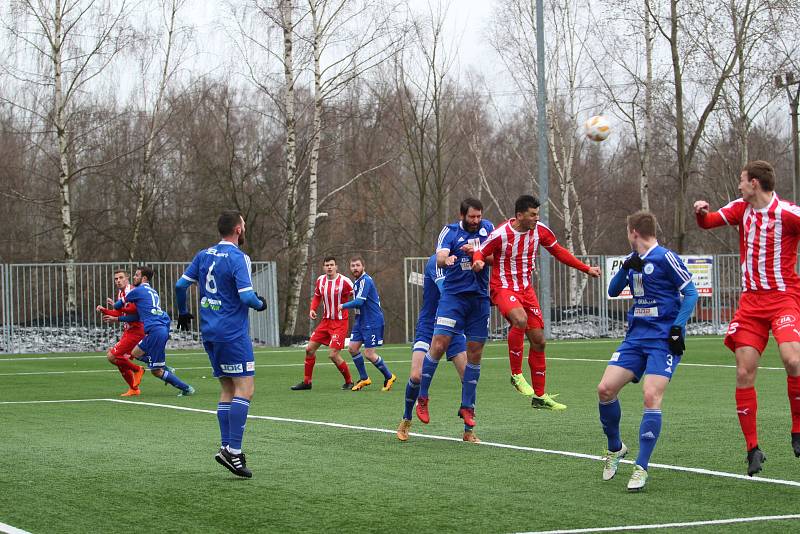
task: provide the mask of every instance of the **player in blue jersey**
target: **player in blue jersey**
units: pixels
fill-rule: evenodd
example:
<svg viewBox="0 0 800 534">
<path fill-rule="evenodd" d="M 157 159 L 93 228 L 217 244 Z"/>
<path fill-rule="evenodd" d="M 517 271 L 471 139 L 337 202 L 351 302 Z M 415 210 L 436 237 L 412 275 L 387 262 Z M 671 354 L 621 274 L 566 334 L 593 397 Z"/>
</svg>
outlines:
<svg viewBox="0 0 800 534">
<path fill-rule="evenodd" d="M 412 359 L 410 377 L 406 387 L 405 398 L 405 408 L 403 417 L 397 431 L 397 436 L 400 441 L 408 441 L 411 424 L 412 411 L 416 403 L 420 388 L 421 374 L 423 361 L 430 347 L 436 320 L 436 312 L 440 298 L 440 294 L 444 281 L 444 271 L 436 267 L 436 255 L 432 255 L 426 263 L 424 275 L 422 305 L 419 311 L 418 319 L 415 330 L 415 338 L 412 350 Z M 450 343 L 446 351 L 447 360 L 453 362 L 462 381 L 466 364 L 466 338 L 462 335 L 457 335 Z M 480 442 L 471 426 L 465 425 L 463 440 L 476 443 Z"/>
<path fill-rule="evenodd" d="M 640 211 L 627 218 L 628 239 L 633 250 L 611 281 L 608 291 L 610 297 L 618 296 L 625 287 L 630 287 L 634 302 L 627 315 L 628 328 L 625 339 L 613 354 L 598 387 L 600 422 L 609 442 L 604 458 L 603 480 L 610 480 L 615 475 L 621 459 L 627 454 L 629 448 L 621 441 L 619 428 L 621 409 L 617 394 L 628 382 L 637 382 L 644 376 L 643 382 L 644 411 L 639 430 L 639 451 L 633 473 L 627 485 L 628 491 L 638 491 L 644 488 L 648 475 L 647 467 L 662 427 L 661 405 L 664 393 L 681 359 L 684 349 L 685 326 L 694 308 L 698 295 L 690 273 L 676 254 L 658 244 L 656 237 L 656 217 L 649 212 Z"/>
<path fill-rule="evenodd" d="M 126 294 L 124 299 L 120 299 L 114 303 L 114 309 L 121 310 L 127 302 L 135 304 L 138 313 L 119 317 L 121 321 L 141 321 L 144 326 L 145 336 L 133 350 L 130 356 L 146 363 L 154 376 L 180 390 L 179 396 L 186 396 L 194 394 L 194 388 L 180 380 L 171 368 L 166 367 L 166 358 L 165 347 L 169 338 L 170 316 L 160 308 L 160 298 L 157 292 L 149 285 L 154 276 L 154 272 L 152 268 L 145 266 L 137 267 L 132 279 L 134 288 Z"/>
<path fill-rule="evenodd" d="M 252 343 L 250 338 L 248 313 L 250 308 L 260 311 L 266 310 L 266 301 L 255 292 L 252 285 L 250 258 L 239 247 L 245 243 L 245 221 L 237 210 L 226 210 L 218 217 L 217 227 L 222 240 L 213 246 L 198 252 L 176 285 L 176 294 L 179 311 L 179 328 L 188 329 L 192 317 L 187 308 L 187 289 L 197 282 L 200 299 L 200 328 L 204 347 L 209 357 L 214 376 L 220 380 L 221 391 L 217 412 L 221 438 L 221 446 L 214 459 L 236 475 L 247 478 L 252 477 L 252 472 L 247 468 L 245 456 L 241 449 L 248 411 L 254 391 L 255 364 Z"/>
<path fill-rule="evenodd" d="M 477 385 L 480 375 L 480 365 L 483 347 L 488 336 L 490 306 L 488 286 L 489 278 L 488 270 L 475 271 L 472 262 L 472 254 L 494 229 L 490 222 L 482 219 L 483 205 L 478 199 L 467 198 L 460 205 L 461 221 L 445 226 L 440 233 L 437 243 L 436 256 L 437 267 L 442 268 L 445 276 L 442 293 L 436 312 L 436 321 L 429 353 L 424 357 L 416 412 L 420 421 L 427 424 L 430 420 L 428 408 L 429 398 L 428 390 L 439 361 L 455 336 L 465 335 L 467 342 L 467 361 L 462 381 L 462 398 L 458 414 L 468 426 L 475 427 L 474 413 Z"/>
<path fill-rule="evenodd" d="M 373 363 L 384 376 L 382 391 L 390 391 L 397 377 L 388 368 L 385 362 L 376 352 L 376 347 L 383 346 L 384 318 L 380 303 L 380 298 L 373 280 L 364 270 L 365 262 L 361 256 L 355 256 L 350 259 L 350 270 L 354 279 L 352 300 L 338 306 L 339 310 L 348 309 L 353 309 L 355 316 L 355 321 L 351 332 L 350 341 L 348 349 L 360 376 L 359 381 L 352 387 L 352 391 L 358 391 L 372 383 L 366 371 L 364 356 Z M 364 348 L 362 357 L 361 350 L 362 344 Z"/>
</svg>

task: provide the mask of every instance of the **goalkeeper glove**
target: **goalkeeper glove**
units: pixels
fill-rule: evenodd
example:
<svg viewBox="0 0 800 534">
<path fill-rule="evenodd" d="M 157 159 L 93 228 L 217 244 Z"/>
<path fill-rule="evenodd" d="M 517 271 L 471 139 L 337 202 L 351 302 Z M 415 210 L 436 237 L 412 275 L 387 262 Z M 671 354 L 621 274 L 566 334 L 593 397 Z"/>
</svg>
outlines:
<svg viewBox="0 0 800 534">
<path fill-rule="evenodd" d="M 190 330 L 190 324 L 192 319 L 194 319 L 194 315 L 190 313 L 186 313 L 184 314 L 179 314 L 177 321 L 177 329 L 186 331 Z"/>
<path fill-rule="evenodd" d="M 257 311 L 265 311 L 267 308 L 267 303 L 265 298 L 257 294 L 256 295 L 257 299 L 261 301 L 262 305 L 262 307 L 261 308 L 256 310 Z"/>
<path fill-rule="evenodd" d="M 640 272 L 643 270 L 644 263 L 639 254 L 635 252 L 623 261 L 622 268 L 629 270 L 634 270 Z"/>
<path fill-rule="evenodd" d="M 685 349 L 684 335 L 682 327 L 678 325 L 673 325 L 670 329 L 668 342 L 670 353 L 677 356 L 681 356 Z"/>
</svg>

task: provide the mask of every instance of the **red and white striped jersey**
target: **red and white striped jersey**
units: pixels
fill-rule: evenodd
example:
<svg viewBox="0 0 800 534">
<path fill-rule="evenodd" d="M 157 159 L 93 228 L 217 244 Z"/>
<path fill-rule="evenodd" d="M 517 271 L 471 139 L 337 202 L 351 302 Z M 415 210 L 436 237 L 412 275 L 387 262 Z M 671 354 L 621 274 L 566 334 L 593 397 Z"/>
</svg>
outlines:
<svg viewBox="0 0 800 534">
<path fill-rule="evenodd" d="M 352 294 L 353 290 L 353 282 L 347 277 L 339 273 L 332 281 L 324 274 L 316 278 L 314 294 L 311 305 L 311 310 L 316 310 L 321 302 L 324 302 L 324 306 L 325 310 L 322 318 L 339 320 L 348 318 L 348 314 L 347 310 L 339 310 L 338 306 L 347 301 Z"/>
<path fill-rule="evenodd" d="M 710 228 L 726 224 L 738 226 L 740 240 L 740 261 L 742 273 L 742 287 L 744 291 L 776 291 L 800 290 L 800 279 L 795 270 L 797 259 L 797 250 L 800 239 L 800 207 L 790 202 L 779 199 L 775 193 L 766 208 L 756 209 L 741 198 L 731 202 L 718 211 L 697 217 L 699 225 L 704 228 Z"/>
<path fill-rule="evenodd" d="M 123 289 L 118 290 L 117 300 L 123 300 L 126 309 L 136 311 L 136 306 L 132 303 L 128 303 L 125 299 L 126 295 L 134 288 L 129 284 Z M 132 330 L 134 329 L 143 331 L 143 323 L 140 321 L 136 321 L 134 322 L 122 322 L 122 326 L 123 330 Z"/>
<path fill-rule="evenodd" d="M 512 226 L 516 219 L 510 219 L 498 227 L 492 232 L 487 240 L 483 242 L 479 250 L 483 257 L 494 255 L 494 261 L 491 274 L 490 287 L 494 289 L 510 289 L 516 291 L 525 291 L 531 284 L 531 276 L 534 269 L 536 256 L 539 244 L 548 248 L 557 244 L 556 235 L 540 221 L 534 229 L 524 232 L 517 232 Z"/>
</svg>

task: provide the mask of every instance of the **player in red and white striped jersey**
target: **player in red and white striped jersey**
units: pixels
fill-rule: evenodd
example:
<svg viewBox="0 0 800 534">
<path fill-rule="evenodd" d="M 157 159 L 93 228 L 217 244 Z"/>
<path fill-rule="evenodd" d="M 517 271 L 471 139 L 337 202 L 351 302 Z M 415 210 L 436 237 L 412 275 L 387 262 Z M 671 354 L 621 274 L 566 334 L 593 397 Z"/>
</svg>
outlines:
<svg viewBox="0 0 800 534">
<path fill-rule="evenodd" d="M 531 278 L 539 245 L 543 246 L 558 260 L 593 277 L 600 277 L 600 267 L 586 265 L 558 243 L 554 233 L 545 225 L 539 222 L 539 200 L 529 195 L 521 195 L 515 203 L 515 217 L 498 226 L 489 237 L 473 255 L 473 266 L 482 267 L 486 257 L 493 257 L 490 285 L 490 295 L 493 302 L 510 323 L 508 342 L 511 371 L 511 382 L 520 393 L 532 397 L 532 406 L 536 408 L 564 410 L 566 406 L 553 400 L 552 396 L 546 393 L 546 371 L 544 325 L 538 300 L 531 282 Z M 522 373 L 522 355 L 526 334 L 530 342 L 528 361 L 532 376 L 533 388 L 529 385 Z"/>
<path fill-rule="evenodd" d="M 121 321 L 119 317 L 132 316 L 138 314 L 134 303 L 128 303 L 123 309 L 119 310 L 97 306 L 96 310 L 103 314 L 103 322 L 108 323 L 119 322 L 123 323 L 123 333 L 120 339 L 107 353 L 107 357 L 110 363 L 118 367 L 120 373 L 130 388 L 120 396 L 136 396 L 140 394 L 139 385 L 144 374 L 144 368 L 132 362 L 130 354 L 133 349 L 145 336 L 143 323 L 139 321 Z M 119 269 L 114 272 L 114 281 L 118 291 L 117 300 L 124 300 L 126 295 L 132 288 L 126 270 Z M 108 304 L 112 306 L 115 300 L 108 299 Z"/>
<path fill-rule="evenodd" d="M 329 355 L 332 362 L 341 373 L 345 381 L 341 389 L 350 390 L 353 386 L 352 380 L 347 363 L 343 360 L 339 354 L 344 347 L 344 343 L 348 330 L 348 310 L 339 309 L 340 305 L 349 300 L 353 292 L 353 282 L 346 276 L 339 274 L 335 258 L 330 256 L 323 259 L 323 267 L 325 274 L 318 277 L 315 283 L 315 288 L 308 316 L 313 320 L 317 320 L 317 310 L 321 302 L 324 304 L 323 318 L 313 333 L 307 346 L 306 351 L 303 381 L 290 388 L 294 390 L 310 390 L 312 386 L 312 376 L 316 358 L 316 351 L 322 345 L 326 345 L 330 348 Z"/>
<path fill-rule="evenodd" d="M 753 161 L 746 164 L 740 175 L 739 190 L 743 196 L 714 212 L 709 212 L 709 203 L 700 199 L 693 204 L 699 227 L 707 229 L 725 225 L 738 226 L 742 275 L 742 292 L 737 310 L 729 325 L 724 344 L 735 353 L 737 369 L 736 392 L 737 411 L 748 451 L 748 475 L 760 472 L 765 456 L 758 446 L 756 418 L 757 408 L 757 397 L 754 385 L 760 357 L 767 343 L 770 329 L 777 343 L 787 374 L 787 388 L 792 419 L 791 438 L 795 456 L 800 457 L 800 278 L 795 271 L 798 244 L 800 240 L 800 207 L 778 198 L 774 191 L 775 177 L 773 167 L 767 161 Z"/>
</svg>

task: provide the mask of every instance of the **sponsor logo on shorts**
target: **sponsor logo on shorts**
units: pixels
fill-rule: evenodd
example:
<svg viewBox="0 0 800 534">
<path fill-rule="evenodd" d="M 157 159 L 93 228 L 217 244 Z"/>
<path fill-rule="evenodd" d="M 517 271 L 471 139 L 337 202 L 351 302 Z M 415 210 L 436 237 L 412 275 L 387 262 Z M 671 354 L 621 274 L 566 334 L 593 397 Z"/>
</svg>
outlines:
<svg viewBox="0 0 800 534">
<path fill-rule="evenodd" d="M 610 360 L 611 362 L 615 362 L 619 360 L 620 354 L 619 352 L 614 352 L 611 357 Z"/>
<path fill-rule="evenodd" d="M 795 326 L 796 317 L 790 314 L 786 314 L 788 315 L 784 315 L 777 319 L 776 324 L 776 331 L 787 327 L 791 327 Z"/>
<path fill-rule="evenodd" d="M 220 367 L 223 373 L 230 374 L 237 374 L 243 372 L 243 368 L 242 364 L 221 364 Z"/>
<path fill-rule="evenodd" d="M 255 362 L 253 361 L 250 361 L 246 362 L 246 370 L 247 372 L 254 371 L 255 369 Z"/>
<path fill-rule="evenodd" d="M 450 318 L 444 317 L 437 317 L 436 324 L 439 325 L 450 327 L 455 327 L 456 323 L 456 320 Z"/>
</svg>

